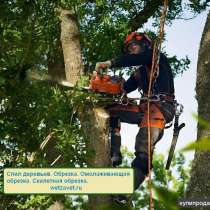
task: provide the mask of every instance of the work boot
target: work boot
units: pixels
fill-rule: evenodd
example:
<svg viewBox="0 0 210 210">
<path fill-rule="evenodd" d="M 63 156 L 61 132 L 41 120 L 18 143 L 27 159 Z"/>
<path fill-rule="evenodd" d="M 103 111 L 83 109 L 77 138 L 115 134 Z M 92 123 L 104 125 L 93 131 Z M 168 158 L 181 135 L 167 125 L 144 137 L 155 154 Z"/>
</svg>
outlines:
<svg viewBox="0 0 210 210">
<path fill-rule="evenodd" d="M 115 167 L 121 164 L 122 164 L 122 157 L 121 153 L 114 153 L 111 158 L 113 168 L 114 167 Z"/>
</svg>

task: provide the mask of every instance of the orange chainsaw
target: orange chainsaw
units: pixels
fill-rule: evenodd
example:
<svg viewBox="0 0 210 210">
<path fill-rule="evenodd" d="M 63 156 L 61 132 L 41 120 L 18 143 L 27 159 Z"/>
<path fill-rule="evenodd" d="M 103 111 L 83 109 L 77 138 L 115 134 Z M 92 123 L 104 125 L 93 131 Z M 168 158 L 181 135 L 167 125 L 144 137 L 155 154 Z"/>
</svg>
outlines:
<svg viewBox="0 0 210 210">
<path fill-rule="evenodd" d="M 109 94 L 120 94 L 122 91 L 124 80 L 122 77 L 114 75 L 115 76 L 111 76 L 107 74 L 103 74 L 102 71 L 97 71 L 99 72 L 94 72 L 90 81 L 90 89 L 96 92 L 104 93 Z"/>
</svg>

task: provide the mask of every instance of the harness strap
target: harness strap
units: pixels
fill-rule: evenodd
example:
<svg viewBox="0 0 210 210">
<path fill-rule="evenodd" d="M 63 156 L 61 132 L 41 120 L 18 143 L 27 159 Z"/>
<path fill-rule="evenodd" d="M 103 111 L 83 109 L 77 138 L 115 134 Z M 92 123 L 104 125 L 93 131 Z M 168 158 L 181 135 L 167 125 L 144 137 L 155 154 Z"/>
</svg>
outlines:
<svg viewBox="0 0 210 210">
<path fill-rule="evenodd" d="M 175 102 L 175 96 L 173 95 L 163 94 L 159 93 L 161 94 L 152 95 L 148 97 L 148 95 L 146 94 L 142 95 L 144 96 L 140 98 L 140 101 L 145 101 L 143 100 L 147 101 L 154 102 L 162 101 Z"/>
</svg>

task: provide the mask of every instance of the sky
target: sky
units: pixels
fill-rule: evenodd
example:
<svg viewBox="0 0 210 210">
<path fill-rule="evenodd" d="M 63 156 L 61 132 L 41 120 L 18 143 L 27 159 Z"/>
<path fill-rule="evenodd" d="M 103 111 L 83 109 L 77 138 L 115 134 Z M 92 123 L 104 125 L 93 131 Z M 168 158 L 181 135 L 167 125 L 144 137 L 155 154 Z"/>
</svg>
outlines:
<svg viewBox="0 0 210 210">
<path fill-rule="evenodd" d="M 184 122 L 186 125 L 180 132 L 175 152 L 181 151 L 179 150 L 195 140 L 197 135 L 197 122 L 192 116 L 193 113 L 197 113 L 197 103 L 195 97 L 196 70 L 197 66 L 197 61 L 200 41 L 205 23 L 207 15 L 207 11 L 199 15 L 194 19 L 186 21 L 187 20 L 175 20 L 171 26 L 165 26 L 166 36 L 166 40 L 164 44 L 167 54 L 171 56 L 175 55 L 179 58 L 183 58 L 187 55 L 190 59 L 191 63 L 188 70 L 175 78 L 175 93 L 177 101 L 184 106 L 184 111 L 180 118 L 180 123 Z M 135 137 L 139 129 L 137 125 L 130 125 L 122 123 L 121 129 L 122 141 L 122 145 L 128 147 L 129 151 L 134 151 Z M 164 131 L 166 132 L 160 142 L 156 146 L 156 153 L 164 155 L 166 160 L 170 148 L 173 135 L 173 127 L 172 127 Z M 193 160 L 194 152 L 188 152 L 184 154 L 187 160 Z M 131 93 L 131 97 L 136 95 L 136 93 Z"/>
</svg>

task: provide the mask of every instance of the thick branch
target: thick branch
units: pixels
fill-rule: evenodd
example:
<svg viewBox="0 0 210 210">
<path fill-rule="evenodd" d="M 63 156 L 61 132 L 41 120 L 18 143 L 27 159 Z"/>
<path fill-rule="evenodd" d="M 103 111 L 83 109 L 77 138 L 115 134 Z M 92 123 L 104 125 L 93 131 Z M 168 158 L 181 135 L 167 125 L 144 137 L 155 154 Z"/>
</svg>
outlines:
<svg viewBox="0 0 210 210">
<path fill-rule="evenodd" d="M 154 15 L 155 12 L 159 6 L 163 5 L 163 1 L 161 0 L 150 0 L 152 1 L 147 1 L 145 6 L 144 9 L 137 14 L 129 21 L 129 25 L 131 26 L 131 30 L 134 31 L 135 31 L 141 27 L 142 27 L 143 24 L 146 23 L 149 18 Z"/>
</svg>

